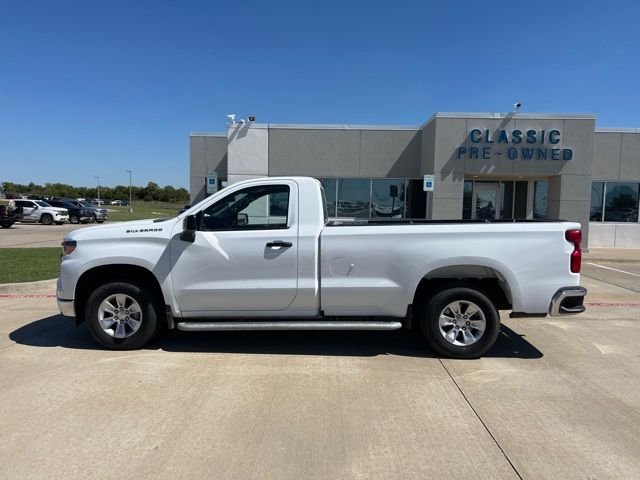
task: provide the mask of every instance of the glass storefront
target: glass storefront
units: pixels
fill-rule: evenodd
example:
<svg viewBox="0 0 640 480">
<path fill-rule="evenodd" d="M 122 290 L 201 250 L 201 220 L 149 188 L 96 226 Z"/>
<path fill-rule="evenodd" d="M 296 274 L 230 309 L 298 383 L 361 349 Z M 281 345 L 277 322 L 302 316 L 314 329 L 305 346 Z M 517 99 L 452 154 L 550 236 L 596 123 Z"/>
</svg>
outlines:
<svg viewBox="0 0 640 480">
<path fill-rule="evenodd" d="M 528 219 L 527 211 L 532 211 L 532 217 L 538 219 L 547 218 L 547 201 L 548 181 L 508 180 L 465 180 L 464 185 L 462 219 Z M 533 192 L 533 197 L 529 199 L 529 192 Z M 531 201 L 532 205 L 528 206 Z"/>
<path fill-rule="evenodd" d="M 357 218 L 426 218 L 426 196 L 420 179 L 385 179 L 341 178 L 330 178 L 325 177 L 317 179 L 321 182 L 325 192 L 328 217 Z"/>
<path fill-rule="evenodd" d="M 547 219 L 547 207 L 548 185 L 548 181 L 536 181 L 534 185 L 534 194 L 533 217 L 535 219 Z"/>
<path fill-rule="evenodd" d="M 592 182 L 591 194 L 590 221 L 623 223 L 638 222 L 639 217 L 638 213 L 639 209 L 640 184 L 633 182 Z"/>
</svg>

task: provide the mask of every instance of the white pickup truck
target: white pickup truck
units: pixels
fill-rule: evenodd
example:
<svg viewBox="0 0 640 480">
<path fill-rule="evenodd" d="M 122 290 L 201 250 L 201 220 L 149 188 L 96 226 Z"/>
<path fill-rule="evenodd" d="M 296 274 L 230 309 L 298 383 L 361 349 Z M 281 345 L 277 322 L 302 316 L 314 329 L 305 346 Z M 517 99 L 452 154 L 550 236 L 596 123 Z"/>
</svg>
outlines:
<svg viewBox="0 0 640 480">
<path fill-rule="evenodd" d="M 495 341 L 500 329 L 499 309 L 510 310 L 512 316 L 568 315 L 582 312 L 586 290 L 580 286 L 580 224 L 560 221 L 485 221 L 371 220 L 327 219 L 323 189 L 317 180 L 304 177 L 274 177 L 244 181 L 227 187 L 174 218 L 127 222 L 76 230 L 65 236 L 57 294 L 60 312 L 86 324 L 94 340 L 111 349 L 141 348 L 162 328 L 192 331 L 248 330 L 386 330 L 419 327 L 430 346 L 440 354 L 461 358 L 477 357 L 487 351 Z"/>
</svg>

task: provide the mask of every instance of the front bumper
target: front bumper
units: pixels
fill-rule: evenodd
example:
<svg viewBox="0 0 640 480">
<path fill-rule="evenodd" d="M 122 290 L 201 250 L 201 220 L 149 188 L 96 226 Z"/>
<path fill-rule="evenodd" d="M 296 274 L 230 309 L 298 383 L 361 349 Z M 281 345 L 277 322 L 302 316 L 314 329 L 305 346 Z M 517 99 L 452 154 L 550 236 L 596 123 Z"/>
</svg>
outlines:
<svg viewBox="0 0 640 480">
<path fill-rule="evenodd" d="M 74 300 L 69 300 L 65 299 L 57 298 L 57 302 L 58 308 L 61 314 L 65 316 L 72 317 L 76 317 L 75 311 Z"/>
<path fill-rule="evenodd" d="M 67 221 L 69 217 L 68 216 L 67 214 L 57 214 L 56 216 L 55 214 L 54 220 L 57 221 L 63 222 Z"/>
<path fill-rule="evenodd" d="M 587 293 L 587 291 L 584 287 L 576 286 L 560 288 L 553 296 L 549 308 L 549 314 L 552 316 L 561 316 L 578 314 L 584 312 L 587 308 L 582 304 Z"/>
</svg>

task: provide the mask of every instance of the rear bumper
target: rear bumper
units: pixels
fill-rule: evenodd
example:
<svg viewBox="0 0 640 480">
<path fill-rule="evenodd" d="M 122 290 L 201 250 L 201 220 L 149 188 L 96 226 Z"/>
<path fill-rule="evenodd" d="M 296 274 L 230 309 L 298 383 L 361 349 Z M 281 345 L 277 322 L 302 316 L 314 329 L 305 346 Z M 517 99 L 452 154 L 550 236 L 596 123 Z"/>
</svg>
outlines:
<svg viewBox="0 0 640 480">
<path fill-rule="evenodd" d="M 65 316 L 72 317 L 76 317 L 75 311 L 74 300 L 70 300 L 57 298 L 57 302 L 58 308 L 61 314 Z"/>
<path fill-rule="evenodd" d="M 587 291 L 584 287 L 576 286 L 560 288 L 553 296 L 549 307 L 549 314 L 552 316 L 559 316 L 579 314 L 585 311 L 586 309 L 583 303 Z"/>
</svg>

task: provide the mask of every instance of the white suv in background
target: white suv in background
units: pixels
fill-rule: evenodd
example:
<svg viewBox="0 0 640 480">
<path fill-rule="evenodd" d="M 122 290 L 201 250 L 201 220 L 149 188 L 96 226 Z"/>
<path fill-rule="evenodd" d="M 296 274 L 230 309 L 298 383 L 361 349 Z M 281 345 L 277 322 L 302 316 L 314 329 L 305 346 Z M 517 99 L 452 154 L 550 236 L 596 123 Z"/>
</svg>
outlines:
<svg viewBox="0 0 640 480">
<path fill-rule="evenodd" d="M 22 213 L 20 222 L 40 222 L 46 225 L 50 225 L 54 223 L 61 225 L 69 219 L 69 215 L 67 209 L 54 207 L 41 200 L 17 199 L 19 200 L 15 200 L 16 207 L 21 207 Z"/>
</svg>

